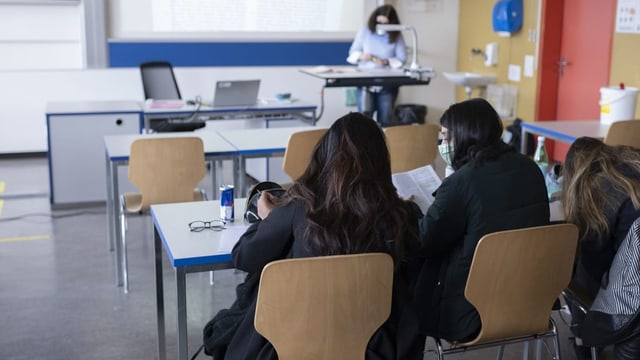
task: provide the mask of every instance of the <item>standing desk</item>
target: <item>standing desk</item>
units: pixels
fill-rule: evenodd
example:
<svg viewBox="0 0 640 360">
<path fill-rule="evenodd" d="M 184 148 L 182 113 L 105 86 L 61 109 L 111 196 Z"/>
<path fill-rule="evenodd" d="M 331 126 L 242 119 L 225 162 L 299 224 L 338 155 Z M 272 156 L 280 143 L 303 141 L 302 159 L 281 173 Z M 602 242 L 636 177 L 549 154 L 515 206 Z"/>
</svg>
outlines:
<svg viewBox="0 0 640 360">
<path fill-rule="evenodd" d="M 245 177 L 246 159 L 254 157 L 267 157 L 282 153 L 286 150 L 289 138 L 295 132 L 318 128 L 311 126 L 306 127 L 298 127 L 278 128 L 256 129 L 219 130 L 218 133 L 236 148 L 237 152 L 235 160 L 238 164 L 234 164 L 234 179 L 237 191 L 236 196 L 245 196 L 246 189 L 247 191 Z"/>
<path fill-rule="evenodd" d="M 407 74 L 401 69 L 369 69 L 365 70 L 352 66 L 339 66 L 323 68 L 318 72 L 318 68 L 302 69 L 300 71 L 308 75 L 325 80 L 325 87 L 351 87 L 374 86 L 392 86 L 415 85 L 429 85 L 431 78 L 435 77 L 435 72 L 426 70 L 422 71 L 418 76 L 412 76 Z"/>
<path fill-rule="evenodd" d="M 189 222 L 199 220 L 208 221 L 218 218 L 220 205 L 219 201 L 209 201 L 152 205 L 151 214 L 153 219 L 156 287 L 158 344 L 158 359 L 162 360 L 166 359 L 166 349 L 164 303 L 162 249 L 163 247 L 175 271 L 177 299 L 177 323 L 178 359 L 184 360 L 188 359 L 187 329 L 186 273 L 208 271 L 232 268 L 230 251 L 249 224 L 244 222 L 243 217 L 246 199 L 238 198 L 235 202 L 235 222 L 227 223 L 225 230 L 217 231 L 206 229 L 200 232 L 191 232 L 188 227 Z"/>
<path fill-rule="evenodd" d="M 547 121 L 525 122 L 521 122 L 521 153 L 526 154 L 528 143 L 527 134 L 537 134 L 555 140 L 571 144 L 578 138 L 583 136 L 596 138 L 600 139 L 604 138 L 610 125 L 601 123 L 599 120 L 580 120 L 572 121 L 568 120 L 566 121 Z"/>
<path fill-rule="evenodd" d="M 276 102 L 251 106 L 223 107 L 215 107 L 202 105 L 197 111 L 198 116 L 207 120 L 221 120 L 236 119 L 240 120 L 249 119 L 264 119 L 267 127 L 270 120 L 277 120 L 300 119 L 315 126 L 317 105 L 296 101 L 288 103 L 286 102 Z M 158 118 L 183 117 L 187 117 L 196 113 L 196 105 L 184 105 L 178 109 L 156 108 L 152 108 L 150 102 L 144 102 L 142 105 L 143 129 L 147 131 L 150 129 L 150 120 Z"/>
<path fill-rule="evenodd" d="M 129 159 L 131 145 L 135 140 L 145 138 L 180 137 L 200 137 L 203 142 L 205 159 L 213 160 L 234 159 L 236 155 L 236 148 L 221 137 L 216 132 L 206 131 L 200 131 L 196 132 L 164 133 L 155 134 L 117 135 L 104 136 L 105 153 L 106 157 L 107 189 L 107 231 L 109 243 L 109 249 L 116 249 L 116 273 L 117 285 L 121 286 L 123 282 L 122 266 L 124 250 L 121 243 L 121 236 L 117 222 L 119 214 L 118 199 L 119 194 L 118 179 L 118 167 L 127 164 Z M 213 190 L 217 190 L 217 180 L 215 175 L 213 178 Z"/>
</svg>

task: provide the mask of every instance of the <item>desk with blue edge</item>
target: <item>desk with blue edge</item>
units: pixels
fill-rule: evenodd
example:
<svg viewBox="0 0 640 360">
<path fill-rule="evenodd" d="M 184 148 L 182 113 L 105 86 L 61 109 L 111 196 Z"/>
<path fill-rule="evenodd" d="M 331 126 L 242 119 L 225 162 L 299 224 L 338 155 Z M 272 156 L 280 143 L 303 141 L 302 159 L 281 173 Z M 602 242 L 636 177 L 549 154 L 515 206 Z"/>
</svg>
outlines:
<svg viewBox="0 0 640 360">
<path fill-rule="evenodd" d="M 163 277 L 163 262 L 162 249 L 164 249 L 175 271 L 177 302 L 177 329 L 178 359 L 188 360 L 186 282 L 186 274 L 190 273 L 233 268 L 230 254 L 233 246 L 248 227 L 248 223 L 243 220 L 246 199 L 238 197 L 235 201 L 235 221 L 226 223 L 224 231 L 216 231 L 208 229 L 198 232 L 190 232 L 188 224 L 193 221 L 207 221 L 218 218 L 220 207 L 220 201 L 207 201 L 167 204 L 152 205 L 150 212 L 153 220 L 157 315 L 158 359 L 165 360 L 166 356 L 165 319 Z"/>
</svg>

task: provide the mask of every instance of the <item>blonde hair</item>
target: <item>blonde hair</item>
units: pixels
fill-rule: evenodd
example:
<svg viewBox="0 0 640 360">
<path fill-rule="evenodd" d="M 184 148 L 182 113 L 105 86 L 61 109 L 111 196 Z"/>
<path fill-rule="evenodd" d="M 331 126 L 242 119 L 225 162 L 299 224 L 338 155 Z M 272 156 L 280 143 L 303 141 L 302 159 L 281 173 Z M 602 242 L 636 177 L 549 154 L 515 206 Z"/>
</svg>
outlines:
<svg viewBox="0 0 640 360">
<path fill-rule="evenodd" d="M 575 224 L 579 227 L 582 239 L 591 231 L 595 232 L 600 238 L 610 233 L 609 223 L 606 214 L 611 211 L 615 211 L 628 196 L 636 209 L 640 209 L 640 150 L 627 146 L 610 146 L 597 139 L 583 137 L 576 140 L 569 149 L 563 171 L 563 205 L 567 222 Z"/>
</svg>

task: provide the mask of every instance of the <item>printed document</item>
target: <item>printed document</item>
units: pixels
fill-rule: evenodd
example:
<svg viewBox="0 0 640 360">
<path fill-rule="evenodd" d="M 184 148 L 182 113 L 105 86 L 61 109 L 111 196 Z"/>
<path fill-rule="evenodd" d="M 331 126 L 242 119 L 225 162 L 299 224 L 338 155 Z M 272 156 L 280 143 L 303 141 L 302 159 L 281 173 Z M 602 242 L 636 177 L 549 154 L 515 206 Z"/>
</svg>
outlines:
<svg viewBox="0 0 640 360">
<path fill-rule="evenodd" d="M 405 199 L 411 199 L 419 206 L 423 213 L 425 213 L 434 200 L 433 193 L 441 184 L 441 180 L 431 165 L 427 165 L 407 172 L 397 173 L 392 175 L 392 180 L 400 196 Z"/>
</svg>

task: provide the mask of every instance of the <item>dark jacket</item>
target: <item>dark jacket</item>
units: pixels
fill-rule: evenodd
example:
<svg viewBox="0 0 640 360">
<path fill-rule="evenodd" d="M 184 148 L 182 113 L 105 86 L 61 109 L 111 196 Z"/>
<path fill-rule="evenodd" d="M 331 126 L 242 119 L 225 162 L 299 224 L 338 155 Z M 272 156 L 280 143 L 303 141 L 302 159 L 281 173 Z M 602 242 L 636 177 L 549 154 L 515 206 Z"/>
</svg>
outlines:
<svg viewBox="0 0 640 360">
<path fill-rule="evenodd" d="M 514 151 L 501 154 L 497 159 L 475 167 L 468 163 L 445 179 L 435 194 L 435 199 L 419 225 L 424 255 L 426 259 L 416 286 L 416 306 L 420 311 L 421 331 L 426 334 L 448 340 L 462 340 L 476 335 L 480 328 L 480 320 L 477 312 L 464 296 L 464 291 L 475 248 L 481 237 L 492 232 L 549 224 L 549 207 L 544 177 L 534 161 Z"/>
<path fill-rule="evenodd" d="M 224 359 L 278 359 L 273 346 L 256 331 L 253 324 L 255 312 L 257 289 L 255 282 L 264 266 L 270 262 L 278 259 L 316 256 L 307 249 L 304 241 L 305 217 L 306 207 L 302 201 L 295 201 L 282 207 L 274 209 L 266 219 L 252 225 L 242 237 L 232 251 L 233 262 L 236 268 L 248 272 L 248 279 L 253 283 L 249 292 L 243 292 L 243 302 L 251 301 L 224 353 Z M 379 360 L 402 359 L 423 359 L 424 338 L 420 336 L 415 312 L 411 306 L 415 276 L 420 266 L 418 257 L 410 261 L 403 262 L 394 275 L 394 286 L 391 316 L 373 336 L 369 343 L 366 358 Z M 415 225 L 417 233 L 417 222 L 421 214 L 416 214 Z M 419 246 L 417 238 L 413 247 L 417 250 Z M 417 257 L 416 250 L 413 255 Z"/>
</svg>

